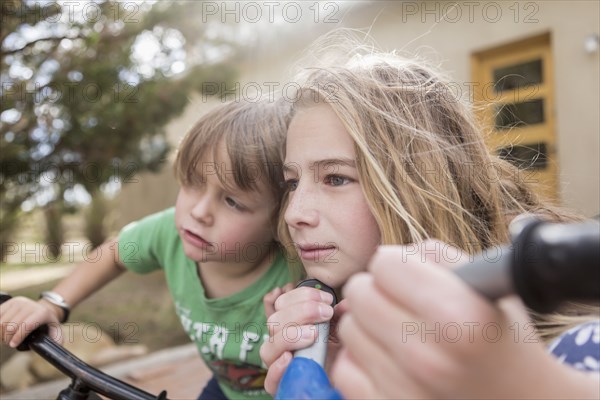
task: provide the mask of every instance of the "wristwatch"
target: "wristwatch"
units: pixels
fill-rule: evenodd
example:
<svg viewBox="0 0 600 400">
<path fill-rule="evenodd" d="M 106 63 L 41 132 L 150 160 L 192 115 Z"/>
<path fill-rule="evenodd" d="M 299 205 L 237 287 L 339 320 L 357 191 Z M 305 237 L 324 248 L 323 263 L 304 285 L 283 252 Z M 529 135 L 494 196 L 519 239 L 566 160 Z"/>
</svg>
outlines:
<svg viewBox="0 0 600 400">
<path fill-rule="evenodd" d="M 63 317 L 60 323 L 65 323 L 68 319 L 70 312 L 70 307 L 65 301 L 63 297 L 59 294 L 55 292 L 49 291 L 45 291 L 40 294 L 40 300 L 42 298 L 52 304 L 57 306 L 63 310 Z"/>
</svg>

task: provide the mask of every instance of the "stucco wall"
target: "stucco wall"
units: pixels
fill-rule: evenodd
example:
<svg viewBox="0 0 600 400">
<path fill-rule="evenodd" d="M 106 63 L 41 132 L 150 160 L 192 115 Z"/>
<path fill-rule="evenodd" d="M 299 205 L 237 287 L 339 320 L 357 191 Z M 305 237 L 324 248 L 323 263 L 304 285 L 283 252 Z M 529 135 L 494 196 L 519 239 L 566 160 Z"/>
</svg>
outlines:
<svg viewBox="0 0 600 400">
<path fill-rule="evenodd" d="M 369 16 L 362 14 L 360 18 L 368 18 L 379 12 L 378 20 L 371 32 L 374 37 L 383 47 L 392 48 L 396 47 L 430 56 L 442 61 L 442 66 L 459 82 L 471 82 L 470 57 L 472 53 L 509 43 L 547 32 L 551 33 L 551 44 L 555 75 L 554 79 L 556 108 L 555 112 L 559 170 L 559 184 L 562 203 L 589 216 L 600 214 L 600 82 L 599 52 L 589 54 L 583 49 L 586 36 L 600 32 L 600 2 L 588 1 L 552 1 L 530 2 L 504 2 L 457 2 L 460 12 L 450 10 L 449 2 L 406 2 L 402 4 L 386 2 L 386 11 L 372 9 Z M 445 9 L 448 13 L 445 20 L 442 13 Z"/>
<path fill-rule="evenodd" d="M 250 83 L 264 84 L 278 82 L 280 88 L 288 81 L 291 64 L 298 59 L 303 48 L 321 33 L 340 26 L 369 29 L 372 37 L 382 48 L 403 50 L 410 54 L 417 53 L 436 62 L 467 90 L 471 81 L 471 54 L 544 33 L 550 33 L 555 75 L 556 127 L 560 181 L 560 194 L 563 204 L 590 216 L 600 214 L 600 119 L 599 52 L 589 54 L 584 51 L 584 41 L 587 35 L 599 32 L 600 3 L 595 1 L 561 1 L 515 2 L 511 1 L 459 2 L 436 1 L 416 2 L 388 1 L 345 3 L 331 19 L 339 21 L 308 25 L 274 27 L 270 37 L 261 41 L 255 51 L 240 65 L 239 85 L 243 88 Z M 123 223 L 173 204 L 176 192 L 176 187 L 170 166 L 158 177 L 139 176 L 139 181 L 124 188 L 118 202 Z M 184 115 L 168 125 L 169 136 L 175 145 L 186 129 L 213 104 L 198 96 L 192 99 Z"/>
</svg>

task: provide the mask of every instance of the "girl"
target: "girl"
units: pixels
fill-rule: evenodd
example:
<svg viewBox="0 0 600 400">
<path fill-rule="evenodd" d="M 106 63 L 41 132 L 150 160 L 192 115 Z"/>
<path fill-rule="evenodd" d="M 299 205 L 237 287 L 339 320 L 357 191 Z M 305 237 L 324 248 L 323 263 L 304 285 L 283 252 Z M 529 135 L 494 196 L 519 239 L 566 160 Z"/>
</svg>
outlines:
<svg viewBox="0 0 600 400">
<path fill-rule="evenodd" d="M 288 191 L 283 201 L 284 214 L 280 222 L 280 235 L 285 243 L 293 242 L 308 276 L 319 279 L 339 292 L 350 276 L 365 270 L 378 246 L 396 244 L 424 244 L 432 247 L 425 251 L 436 255 L 453 253 L 444 243 L 449 243 L 466 255 L 509 241 L 507 225 L 515 216 L 524 212 L 542 214 L 551 220 L 569 219 L 552 207 L 543 203 L 520 178 L 519 171 L 508 163 L 490 154 L 468 106 L 453 94 L 447 82 L 429 68 L 415 61 L 403 59 L 394 54 L 375 54 L 361 55 L 355 52 L 347 62 L 331 62 L 326 66 L 310 70 L 302 80 L 287 137 L 284 173 Z M 331 299 L 326 293 L 309 288 L 300 288 L 284 293 L 278 289 L 265 298 L 272 338 L 261 347 L 261 357 L 269 367 L 265 386 L 268 392 L 275 393 L 279 381 L 291 358 L 291 352 L 308 346 L 315 341 L 312 324 L 337 318 L 350 306 L 345 300 L 333 309 L 329 306 Z M 408 276 L 403 286 L 420 291 L 416 301 L 435 302 L 440 321 L 448 320 L 454 299 L 437 297 L 436 287 L 426 288 L 421 282 Z M 418 355 L 426 358 L 420 366 L 427 370 L 447 371 L 449 366 L 427 349 Z M 359 397 L 399 396 L 403 393 L 368 391 L 370 382 L 355 375 L 354 386 L 365 385 L 367 391 L 357 392 Z M 361 364 L 360 358 L 353 361 L 376 374 L 380 370 L 394 370 L 385 357 L 379 357 L 381 364 Z M 379 318 L 387 320 L 386 314 L 373 309 L 365 298 L 363 305 Z M 527 322 L 526 315 L 518 312 L 510 314 L 514 321 Z M 401 332 L 379 331 L 382 335 L 394 336 L 400 344 Z M 299 338 L 289 332 L 290 325 L 302 329 Z M 409 397 L 428 393 L 416 389 L 407 392 Z M 416 386 L 408 379 L 401 379 L 408 389 Z M 330 346 L 329 360 L 335 359 L 334 348 Z M 443 242 L 426 242 L 433 237 Z M 452 379 L 443 381 L 452 386 Z M 349 360 L 346 352 L 342 360 Z"/>
</svg>

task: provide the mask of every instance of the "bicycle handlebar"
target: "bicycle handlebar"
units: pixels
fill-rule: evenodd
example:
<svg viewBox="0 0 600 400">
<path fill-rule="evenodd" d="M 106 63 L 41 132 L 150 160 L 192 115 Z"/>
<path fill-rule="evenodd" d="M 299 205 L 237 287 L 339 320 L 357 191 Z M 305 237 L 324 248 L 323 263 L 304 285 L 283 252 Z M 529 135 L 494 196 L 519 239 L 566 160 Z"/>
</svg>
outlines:
<svg viewBox="0 0 600 400">
<path fill-rule="evenodd" d="M 35 352 L 63 373 L 73 379 L 71 389 L 86 392 L 90 390 L 114 400 L 167 400 L 166 391 L 162 391 L 158 396 L 153 395 L 129 384 L 104 373 L 84 362 L 48 336 L 46 324 L 38 328 L 26 337 L 17 350 L 22 351 L 31 350 Z M 10 299 L 10 295 L 0 292 L 0 304 Z"/>
</svg>

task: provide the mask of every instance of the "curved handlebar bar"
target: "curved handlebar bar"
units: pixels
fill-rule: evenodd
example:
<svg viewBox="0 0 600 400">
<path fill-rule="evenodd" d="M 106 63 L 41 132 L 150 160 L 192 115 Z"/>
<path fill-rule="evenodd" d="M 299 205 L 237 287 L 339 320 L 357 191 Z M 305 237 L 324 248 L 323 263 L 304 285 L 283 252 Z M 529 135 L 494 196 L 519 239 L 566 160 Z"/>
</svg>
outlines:
<svg viewBox="0 0 600 400">
<path fill-rule="evenodd" d="M 21 351 L 32 350 L 38 354 L 63 373 L 73 379 L 70 390 L 79 393 L 69 397 L 62 397 L 62 391 L 58 399 L 65 399 L 86 398 L 90 390 L 114 400 L 166 400 L 166 391 L 161 392 L 158 396 L 153 395 L 138 388 L 112 377 L 82 361 L 53 340 L 47 334 L 47 325 L 38 328 L 29 334 L 17 349 Z M 10 295 L 0 292 L 0 304 L 10 299 Z"/>
</svg>

